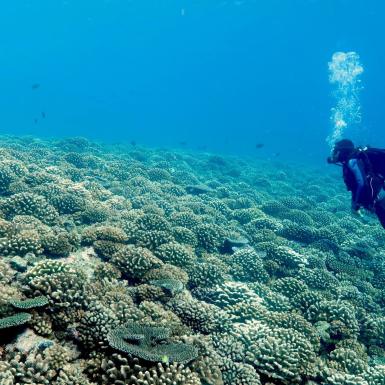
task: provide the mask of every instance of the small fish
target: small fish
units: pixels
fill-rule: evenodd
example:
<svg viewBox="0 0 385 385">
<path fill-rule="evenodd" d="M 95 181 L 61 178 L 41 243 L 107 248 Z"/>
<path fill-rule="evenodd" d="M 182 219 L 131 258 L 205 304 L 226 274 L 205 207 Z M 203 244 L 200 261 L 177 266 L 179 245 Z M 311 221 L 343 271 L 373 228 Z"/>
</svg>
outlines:
<svg viewBox="0 0 385 385">
<path fill-rule="evenodd" d="M 38 90 L 36 89 L 40 88 L 40 84 L 38 83 L 34 83 L 34 85 L 33 83 L 31 87 L 32 89 L 33 90 Z"/>
<path fill-rule="evenodd" d="M 46 114 L 43 110 L 41 113 L 42 118 L 45 119 L 46 118 Z"/>
<path fill-rule="evenodd" d="M 271 154 L 275 157 L 278 157 L 280 154 L 280 152 L 278 152 Z"/>
<path fill-rule="evenodd" d="M 34 123 L 37 124 L 38 123 L 38 119 L 36 118 L 34 118 Z"/>
<path fill-rule="evenodd" d="M 69 337 L 76 339 L 74 340 L 79 340 L 80 336 L 80 332 L 74 327 L 69 327 L 67 330 L 68 336 L 71 336 Z"/>
<path fill-rule="evenodd" d="M 180 141 L 179 144 L 181 146 L 187 146 L 187 142 L 185 141 Z"/>
<path fill-rule="evenodd" d="M 135 142 L 137 141 L 133 140 L 130 142 L 131 145 L 135 147 L 137 143 Z"/>
<path fill-rule="evenodd" d="M 161 358 L 162 363 L 166 363 L 165 364 L 169 363 L 169 357 L 166 355 L 162 356 L 162 360 Z"/>
<path fill-rule="evenodd" d="M 264 144 L 262 143 L 257 143 L 255 147 L 257 148 L 255 149 L 260 149 L 264 147 Z"/>
<path fill-rule="evenodd" d="M 40 350 L 41 351 L 46 349 L 47 348 L 51 347 L 54 343 L 53 341 L 49 340 L 46 340 L 39 342 L 37 346 L 37 350 Z"/>
</svg>

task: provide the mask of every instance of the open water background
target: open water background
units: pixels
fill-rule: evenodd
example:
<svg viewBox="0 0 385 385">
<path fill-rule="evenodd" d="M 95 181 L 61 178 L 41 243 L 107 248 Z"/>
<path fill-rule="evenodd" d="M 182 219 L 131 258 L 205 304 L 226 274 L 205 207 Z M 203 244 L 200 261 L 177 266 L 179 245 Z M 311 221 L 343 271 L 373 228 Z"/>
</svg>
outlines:
<svg viewBox="0 0 385 385">
<path fill-rule="evenodd" d="M 112 142 L 134 141 L 142 145 L 177 147 L 184 141 L 189 149 L 266 157 L 278 156 L 283 160 L 298 160 L 320 164 L 329 152 L 325 140 L 330 130 L 330 109 L 334 103 L 328 78 L 327 64 L 335 51 L 357 51 L 365 70 L 362 79 L 364 88 L 361 94 L 363 119 L 360 125 L 347 134 L 365 144 L 384 147 L 385 53 L 384 45 L 385 27 L 383 20 L 385 2 L 378 0 L 169 0 L 165 1 L 131 0 L 16 0 L 2 2 L 0 16 L 0 130 L 4 134 L 50 136 L 80 136 Z M 264 148 L 256 150 L 255 143 L 264 143 Z M 40 84 L 39 88 L 33 89 L 32 84 Z"/>
</svg>

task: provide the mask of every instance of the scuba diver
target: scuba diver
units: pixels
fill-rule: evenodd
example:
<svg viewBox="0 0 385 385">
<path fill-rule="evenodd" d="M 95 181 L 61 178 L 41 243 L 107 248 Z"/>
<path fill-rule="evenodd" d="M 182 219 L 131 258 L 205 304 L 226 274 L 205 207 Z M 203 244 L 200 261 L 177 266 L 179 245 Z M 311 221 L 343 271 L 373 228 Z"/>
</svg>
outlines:
<svg viewBox="0 0 385 385">
<path fill-rule="evenodd" d="M 355 147 L 352 141 L 348 139 L 344 139 L 335 143 L 331 156 L 326 159 L 328 163 L 342 166 L 343 172 L 343 178 L 348 191 L 351 191 L 352 196 L 351 207 L 353 213 L 361 216 L 360 209 L 362 207 L 371 212 L 376 214 L 382 226 L 385 228 L 385 192 L 384 188 L 385 174 L 385 149 L 380 149 L 368 147 Z"/>
</svg>

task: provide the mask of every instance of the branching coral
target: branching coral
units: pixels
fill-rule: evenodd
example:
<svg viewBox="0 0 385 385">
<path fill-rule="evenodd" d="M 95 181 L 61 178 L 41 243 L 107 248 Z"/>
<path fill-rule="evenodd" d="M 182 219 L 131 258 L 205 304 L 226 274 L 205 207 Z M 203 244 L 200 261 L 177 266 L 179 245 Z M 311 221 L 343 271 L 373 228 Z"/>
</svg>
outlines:
<svg viewBox="0 0 385 385">
<path fill-rule="evenodd" d="M 252 365 L 259 371 L 274 379 L 298 381 L 300 376 L 310 372 L 315 359 L 315 353 L 311 344 L 301 333 L 291 329 L 276 328 L 272 329 L 260 325 L 249 332 L 250 341 L 247 345 L 246 357 L 246 361 Z"/>
<path fill-rule="evenodd" d="M 188 300 L 174 299 L 167 304 L 170 309 L 182 320 L 182 322 L 196 331 L 204 334 L 208 334 L 217 331 L 226 330 L 230 325 L 230 316 L 219 308 L 219 307 L 195 300 Z"/>
<path fill-rule="evenodd" d="M 139 372 L 137 376 L 131 378 L 132 384 L 139 385 L 165 385 L 169 384 L 178 385 L 201 385 L 201 382 L 197 374 L 190 371 L 190 369 L 186 368 L 182 365 L 175 363 L 168 365 L 161 364 L 159 363 L 156 367 L 144 372 Z"/>
<path fill-rule="evenodd" d="M 49 260 L 43 260 L 38 263 L 27 271 L 24 279 L 30 293 L 35 296 L 44 296 L 48 298 L 49 303 L 54 309 L 69 308 L 73 309 L 82 307 L 86 301 L 85 285 L 86 281 L 84 273 L 77 271 L 73 268 L 59 261 Z"/>
<path fill-rule="evenodd" d="M 198 245 L 204 249 L 210 252 L 216 251 L 218 247 L 222 244 L 223 240 L 223 232 L 218 226 L 214 225 L 207 224 L 197 225 L 194 230 L 198 240 Z"/>
<path fill-rule="evenodd" d="M 353 338 L 357 337 L 359 330 L 359 325 L 355 315 L 354 307 L 347 302 L 331 301 L 322 301 L 309 307 L 305 316 L 312 322 L 324 321 L 329 324 L 329 330 L 332 337 L 337 339 L 346 338 Z"/>
<path fill-rule="evenodd" d="M 176 266 L 182 267 L 186 267 L 194 263 L 196 258 L 192 250 L 178 243 L 174 242 L 170 242 L 159 246 L 155 251 L 155 255 L 165 263 L 169 263 Z"/>
<path fill-rule="evenodd" d="M 128 245 L 123 248 L 114 254 L 111 259 L 111 263 L 118 267 L 121 271 L 124 276 L 130 279 L 141 279 L 148 272 L 152 269 L 158 268 L 162 266 L 162 261 L 154 256 L 151 251 L 145 248 L 133 246 L 134 245 Z"/>
<path fill-rule="evenodd" d="M 2 203 L 1 207 L 2 211 L 3 211 L 8 219 L 12 219 L 16 215 L 31 215 L 45 223 L 52 224 L 56 222 L 58 218 L 58 214 L 54 207 L 48 204 L 46 200 L 41 196 L 31 193 L 24 192 L 26 193 L 21 193 L 15 194 Z"/>
<path fill-rule="evenodd" d="M 260 254 L 250 247 L 237 250 L 233 255 L 231 261 L 231 265 L 232 267 L 231 272 L 234 277 L 241 280 L 249 281 L 253 281 L 266 282 L 268 279 L 268 275 L 264 268 L 263 261 Z"/>
<path fill-rule="evenodd" d="M 201 287 L 208 287 L 213 286 L 220 283 L 224 281 L 224 274 L 220 267 L 214 264 L 208 263 L 198 263 L 191 267 L 186 267 L 190 277 L 189 284 L 190 288 Z"/>
</svg>

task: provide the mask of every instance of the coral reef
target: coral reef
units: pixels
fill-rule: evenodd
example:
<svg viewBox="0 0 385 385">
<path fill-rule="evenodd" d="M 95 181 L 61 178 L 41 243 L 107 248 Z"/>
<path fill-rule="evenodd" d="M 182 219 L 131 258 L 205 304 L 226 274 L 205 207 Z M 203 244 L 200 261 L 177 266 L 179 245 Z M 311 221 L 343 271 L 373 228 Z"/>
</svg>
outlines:
<svg viewBox="0 0 385 385">
<path fill-rule="evenodd" d="M 6 136 L 0 139 L 0 384 L 105 385 L 295 385 L 385 385 L 385 233 L 374 219 L 351 218 L 349 211 L 349 197 L 336 175 L 324 176 L 309 166 L 299 167 L 263 160 L 254 160 L 203 153 L 93 143 L 83 138 L 47 140 Z"/>
</svg>

